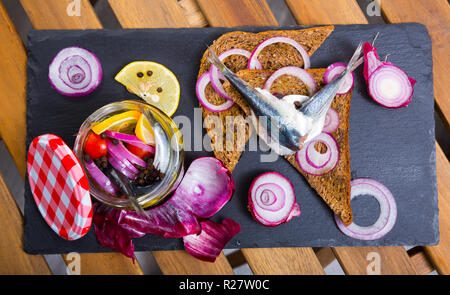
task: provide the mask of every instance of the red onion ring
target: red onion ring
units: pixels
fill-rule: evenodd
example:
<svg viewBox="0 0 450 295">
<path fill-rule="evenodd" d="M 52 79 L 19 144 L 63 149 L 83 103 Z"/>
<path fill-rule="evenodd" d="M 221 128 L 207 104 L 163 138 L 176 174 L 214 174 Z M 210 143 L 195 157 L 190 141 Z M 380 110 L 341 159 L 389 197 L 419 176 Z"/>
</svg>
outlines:
<svg viewBox="0 0 450 295">
<path fill-rule="evenodd" d="M 90 161 L 86 161 L 84 166 L 88 173 L 101 189 L 102 189 L 106 192 L 116 197 L 118 189 L 111 181 L 96 165 L 91 159 Z"/>
<path fill-rule="evenodd" d="M 340 122 L 339 116 L 336 110 L 330 107 L 325 117 L 324 128 L 323 126 L 322 132 L 328 133 L 332 133 L 335 131 L 336 131 L 339 126 Z"/>
<path fill-rule="evenodd" d="M 372 179 L 363 178 L 351 181 L 351 199 L 359 195 L 372 195 L 379 202 L 380 208 L 380 215 L 377 220 L 373 225 L 365 227 L 361 227 L 352 222 L 349 226 L 345 226 L 341 219 L 335 214 L 335 220 L 338 227 L 344 234 L 352 238 L 363 240 L 373 240 L 381 238 L 391 231 L 391 230 L 395 224 L 397 215 L 397 208 L 395 200 L 392 194 L 387 187 L 377 181 Z"/>
<path fill-rule="evenodd" d="M 264 85 L 264 89 L 270 92 L 270 89 L 274 81 L 283 75 L 290 75 L 296 77 L 306 84 L 310 97 L 316 93 L 317 89 L 316 83 L 313 77 L 305 70 L 301 68 L 293 66 L 288 66 L 280 69 L 274 72 L 267 80 Z"/>
<path fill-rule="evenodd" d="M 307 173 L 311 175 L 319 176 L 327 173 L 333 170 L 336 166 L 339 160 L 339 148 L 336 141 L 330 134 L 326 133 L 321 133 L 313 139 L 306 144 L 301 150 L 296 153 L 296 158 L 299 165 L 302 170 Z M 320 142 L 326 145 L 327 151 L 323 154 L 319 153 L 314 146 L 316 142 Z"/>
<path fill-rule="evenodd" d="M 211 65 L 211 67 L 209 71 L 211 84 L 215 91 L 224 98 L 231 101 L 233 100 L 227 93 L 223 88 L 221 81 L 225 81 L 226 79 L 223 75 L 218 69 L 218 68 L 213 65 Z M 243 49 L 236 48 L 225 51 L 218 56 L 218 57 L 220 61 L 223 61 L 228 57 L 232 55 L 240 55 L 245 57 L 250 58 L 251 54 L 252 53 L 248 51 Z"/>
<path fill-rule="evenodd" d="M 411 102 L 414 90 L 413 87 L 416 81 L 408 76 L 405 72 L 398 67 L 391 64 L 385 64 L 380 66 L 369 76 L 368 85 L 368 90 L 371 97 L 378 103 L 387 108 L 399 108 L 407 106 Z"/>
<path fill-rule="evenodd" d="M 130 179 L 134 180 L 135 178 L 136 180 L 137 175 L 128 169 L 126 165 L 121 161 L 118 160 L 110 154 L 108 154 L 107 157 L 108 161 L 114 169 L 115 169 Z"/>
<path fill-rule="evenodd" d="M 225 111 L 231 108 L 235 103 L 232 101 L 228 100 L 222 104 L 220 105 L 215 105 L 209 102 L 206 97 L 205 95 L 205 91 L 206 87 L 210 81 L 210 77 L 209 72 L 205 72 L 207 73 L 202 74 L 200 78 L 198 80 L 196 86 L 196 91 L 197 97 L 201 105 L 211 112 L 220 112 Z"/>
<path fill-rule="evenodd" d="M 347 67 L 344 63 L 334 63 L 329 66 L 326 71 L 324 75 L 324 80 L 325 84 L 327 84 L 331 82 L 339 76 Z M 352 71 L 351 73 L 346 76 L 343 84 L 337 93 L 337 95 L 342 95 L 347 93 L 353 88 L 354 84 L 354 75 Z"/>
<path fill-rule="evenodd" d="M 77 47 L 69 47 L 60 51 L 54 58 L 49 67 L 48 79 L 53 88 L 60 94 L 71 97 L 78 97 L 87 95 L 94 91 L 98 87 L 102 80 L 103 72 L 101 64 L 95 54 L 83 48 Z"/>
<path fill-rule="evenodd" d="M 287 222 L 293 217 L 300 215 L 300 206 L 296 203 L 295 192 L 293 186 L 289 179 L 277 172 L 266 172 L 255 178 L 250 187 L 248 200 L 249 202 L 249 208 L 254 219 L 259 223 L 265 226 L 274 227 Z"/>
<path fill-rule="evenodd" d="M 266 40 L 261 43 L 256 47 L 252 53 L 248 63 L 248 69 L 262 69 L 261 63 L 259 62 L 257 58 L 260 53 L 263 49 L 269 45 L 276 43 L 285 43 L 295 47 L 302 57 L 304 62 L 304 68 L 306 69 L 310 67 L 310 59 L 308 54 L 301 44 L 292 39 L 287 37 L 283 37 L 279 36 L 280 37 L 273 37 Z"/>
</svg>

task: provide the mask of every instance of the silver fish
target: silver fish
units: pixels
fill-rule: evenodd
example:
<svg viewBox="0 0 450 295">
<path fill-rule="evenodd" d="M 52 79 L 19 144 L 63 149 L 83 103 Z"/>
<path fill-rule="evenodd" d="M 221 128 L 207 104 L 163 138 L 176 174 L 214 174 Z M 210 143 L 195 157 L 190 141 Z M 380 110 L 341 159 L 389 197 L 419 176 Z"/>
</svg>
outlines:
<svg viewBox="0 0 450 295">
<path fill-rule="evenodd" d="M 358 67 L 362 62 L 362 58 L 359 58 L 362 52 L 362 41 L 356 50 L 345 71 L 332 82 L 328 84 L 318 92 L 306 100 L 302 98 L 303 103 L 298 111 L 290 101 L 292 101 L 292 96 L 279 99 L 267 91 L 252 86 L 238 77 L 221 62 L 212 49 L 208 47 L 211 56 L 207 59 L 221 71 L 226 78 L 237 90 L 244 98 L 252 109 L 252 120 L 258 134 L 268 145 L 276 153 L 282 155 L 292 154 L 301 149 L 303 144 L 319 134 L 323 128 L 325 116 L 337 92 L 344 82 L 344 77 Z M 316 126 L 315 134 L 310 138 L 309 135 L 313 125 L 319 125 L 319 131 Z"/>
<path fill-rule="evenodd" d="M 156 120 L 151 111 L 146 108 L 139 107 L 141 112 L 149 122 L 154 134 L 155 138 L 155 153 L 153 165 L 162 173 L 166 173 L 169 165 L 170 155 L 170 151 L 171 149 L 169 139 L 163 128 L 160 123 Z"/>
</svg>

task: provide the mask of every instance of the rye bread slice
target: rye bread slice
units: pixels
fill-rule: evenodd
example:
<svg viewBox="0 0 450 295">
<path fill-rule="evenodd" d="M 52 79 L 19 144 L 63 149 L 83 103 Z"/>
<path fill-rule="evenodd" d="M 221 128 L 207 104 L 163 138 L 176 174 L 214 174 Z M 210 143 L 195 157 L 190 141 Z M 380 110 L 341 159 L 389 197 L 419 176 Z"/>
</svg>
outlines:
<svg viewBox="0 0 450 295">
<path fill-rule="evenodd" d="M 244 112 L 237 104 L 227 111 L 217 113 L 212 112 L 202 107 L 202 112 L 206 129 L 208 134 L 211 139 L 211 146 L 216 158 L 220 159 L 229 170 L 233 171 L 238 162 L 241 155 L 251 134 L 251 130 L 244 121 Z M 315 27 L 302 30 L 276 31 L 269 31 L 258 33 L 250 33 L 237 31 L 224 34 L 212 43 L 210 47 L 219 55 L 225 51 L 234 48 L 240 48 L 252 52 L 258 44 L 269 38 L 277 36 L 283 36 L 291 38 L 295 40 L 303 46 L 310 56 L 317 50 L 334 29 L 334 26 Z M 303 66 L 303 60 L 301 56 L 292 46 L 280 43 L 270 45 L 262 51 L 258 58 L 265 69 L 273 71 L 288 65 Z M 248 59 L 244 57 L 233 55 L 224 60 L 225 65 L 235 72 L 247 68 Z M 209 102 L 218 105 L 224 103 L 226 100 L 216 93 L 209 83 L 205 91 L 205 95 Z M 211 64 L 207 59 L 210 53 L 206 50 L 201 60 L 198 78 L 210 69 Z M 244 130 L 244 132 L 227 132 L 227 128 L 233 128 L 236 130 Z"/>
<path fill-rule="evenodd" d="M 351 170 L 349 144 L 349 115 L 352 92 L 342 95 L 337 95 L 333 102 L 331 107 L 335 109 L 339 115 L 340 120 L 340 124 L 337 130 L 331 134 L 334 137 L 338 144 L 340 155 L 338 163 L 334 170 L 322 176 L 315 176 L 305 173 L 298 165 L 295 155 L 285 157 L 303 176 L 309 184 L 322 198 L 328 205 L 342 220 L 348 226 L 352 221 L 352 211 L 350 206 L 351 178 Z M 306 86 L 297 78 L 285 75 L 277 79 L 273 84 L 271 88 L 272 93 L 276 92 L 283 95 L 296 94 L 308 95 Z M 271 71 L 253 70 L 241 70 L 236 74 L 241 78 L 255 87 L 263 87 L 265 82 L 272 73 Z M 244 99 L 234 88 L 228 81 L 223 84 L 224 88 L 242 109 L 246 115 L 250 115 L 250 109 L 247 103 Z M 308 69 L 307 71 L 312 75 L 316 82 L 319 90 L 324 86 L 323 77 L 326 69 Z"/>
</svg>

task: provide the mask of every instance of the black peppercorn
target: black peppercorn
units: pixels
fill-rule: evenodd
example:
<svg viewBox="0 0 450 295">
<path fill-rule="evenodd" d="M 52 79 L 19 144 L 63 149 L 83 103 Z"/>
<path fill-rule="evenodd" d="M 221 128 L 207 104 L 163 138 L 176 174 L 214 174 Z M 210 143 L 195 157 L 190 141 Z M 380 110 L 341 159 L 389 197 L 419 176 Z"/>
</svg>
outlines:
<svg viewBox="0 0 450 295">
<path fill-rule="evenodd" d="M 141 78 L 145 75 L 141 72 L 138 72 L 137 75 L 140 79 Z"/>
</svg>

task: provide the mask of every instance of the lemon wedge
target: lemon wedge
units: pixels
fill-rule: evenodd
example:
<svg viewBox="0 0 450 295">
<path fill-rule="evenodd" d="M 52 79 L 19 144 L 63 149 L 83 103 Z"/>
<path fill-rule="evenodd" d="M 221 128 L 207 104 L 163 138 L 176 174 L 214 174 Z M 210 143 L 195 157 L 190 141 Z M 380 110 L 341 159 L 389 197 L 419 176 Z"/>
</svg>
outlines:
<svg viewBox="0 0 450 295">
<path fill-rule="evenodd" d="M 156 144 L 155 143 L 155 139 L 154 135 L 153 130 L 150 125 L 148 120 L 147 120 L 143 114 L 142 114 L 138 120 L 137 124 L 136 125 L 135 133 L 138 138 L 147 144 L 152 145 Z"/>
<path fill-rule="evenodd" d="M 178 106 L 180 95 L 180 85 L 175 75 L 163 65 L 154 62 L 146 61 L 136 61 L 127 65 L 116 75 L 115 80 L 124 85 L 128 91 L 140 97 L 148 103 L 159 108 L 169 116 L 172 116 L 175 112 Z"/>
<path fill-rule="evenodd" d="M 115 115 L 114 115 L 95 125 L 91 130 L 95 133 L 99 135 L 107 130 L 111 130 L 120 132 L 135 126 L 140 118 L 141 114 L 139 111 L 128 111 Z"/>
</svg>

